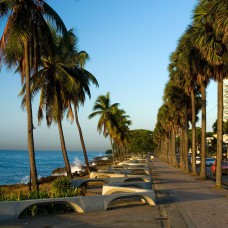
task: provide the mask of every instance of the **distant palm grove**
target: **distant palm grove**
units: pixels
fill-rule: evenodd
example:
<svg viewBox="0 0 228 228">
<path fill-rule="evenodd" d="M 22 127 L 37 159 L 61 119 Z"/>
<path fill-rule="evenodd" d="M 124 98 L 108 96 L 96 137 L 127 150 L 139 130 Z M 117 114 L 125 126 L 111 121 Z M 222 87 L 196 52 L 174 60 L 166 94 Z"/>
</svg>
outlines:
<svg viewBox="0 0 228 228">
<path fill-rule="evenodd" d="M 119 108 L 119 103 L 111 103 L 110 94 L 100 95 L 96 100 L 92 112 L 89 116 L 89 119 L 99 116 L 97 131 L 105 137 L 109 137 L 114 163 L 117 159 L 122 160 L 129 152 L 142 153 L 153 152 L 161 159 L 181 168 L 184 172 L 189 172 L 188 153 L 188 130 L 190 122 L 192 129 L 191 148 L 193 161 L 192 166 L 192 175 L 198 175 L 196 168 L 196 127 L 197 115 L 201 108 L 201 139 L 200 146 L 201 157 L 200 178 L 206 178 L 206 169 L 205 165 L 206 153 L 206 89 L 211 79 L 217 81 L 218 87 L 217 146 L 217 155 L 216 186 L 221 187 L 221 174 L 223 127 L 223 79 L 227 77 L 228 61 L 227 49 L 228 45 L 228 0 L 200 0 L 193 12 L 192 21 L 179 41 L 176 50 L 171 54 L 168 68 L 169 72 L 169 80 L 164 88 L 163 103 L 158 112 L 156 125 L 153 132 L 145 130 L 130 131 L 131 120 L 124 110 Z M 39 193 L 39 186 L 36 167 L 33 132 L 34 128 L 33 123 L 32 100 L 39 93 L 38 121 L 40 125 L 44 117 L 49 128 L 53 122 L 57 123 L 60 139 L 62 152 L 67 175 L 71 179 L 72 175 L 67 153 L 62 125 L 63 118 L 67 117 L 71 122 L 75 121 L 78 129 L 88 174 L 90 169 L 82 131 L 79 121 L 78 114 L 79 107 L 85 103 L 87 97 L 91 97 L 90 88 L 91 84 L 98 86 L 98 82 L 93 74 L 84 68 L 89 58 L 89 54 L 85 51 L 78 50 L 77 39 L 72 28 L 68 30 L 61 18 L 45 0 L 1 0 L 0 5 L 0 20 L 5 21 L 5 27 L 0 42 L 0 69 L 3 65 L 10 69 L 14 69 L 21 77 L 22 88 L 19 94 L 22 100 L 22 107 L 27 111 L 27 136 L 31 183 L 31 188 Z M 176 135 L 180 135 L 180 145 L 178 151 L 176 145 Z"/>
<path fill-rule="evenodd" d="M 191 139 L 192 163 L 192 167 L 191 171 L 193 175 L 198 175 L 196 167 L 196 127 L 197 115 L 201 108 L 201 140 L 200 145 L 201 163 L 199 175 L 201 179 L 206 179 L 206 166 L 205 164 L 206 156 L 206 87 L 212 79 L 217 82 L 217 95 L 218 99 L 217 108 L 217 121 L 216 132 L 217 136 L 216 163 L 216 186 L 221 188 L 222 182 L 222 175 L 221 171 L 223 138 L 223 79 L 228 77 L 228 55 L 227 51 L 228 45 L 228 0 L 200 0 L 193 11 L 192 21 L 178 41 L 176 49 L 170 56 L 170 62 L 168 67 L 169 75 L 169 80 L 165 87 L 163 97 L 163 103 L 160 108 L 157 115 L 157 122 L 154 131 L 153 138 L 156 145 L 155 153 L 163 160 L 170 163 L 175 166 L 179 166 L 185 172 L 190 173 L 188 154 L 188 131 L 190 122 L 192 130 Z M 176 136 L 180 135 L 180 145 L 178 151 L 176 144 Z"/>
</svg>

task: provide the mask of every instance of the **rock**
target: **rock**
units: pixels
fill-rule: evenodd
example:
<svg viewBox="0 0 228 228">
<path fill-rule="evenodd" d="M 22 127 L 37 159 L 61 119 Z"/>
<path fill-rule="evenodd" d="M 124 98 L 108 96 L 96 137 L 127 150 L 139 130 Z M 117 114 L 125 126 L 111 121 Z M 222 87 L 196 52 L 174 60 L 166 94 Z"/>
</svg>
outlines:
<svg viewBox="0 0 228 228">
<path fill-rule="evenodd" d="M 52 171 L 52 174 L 55 175 L 62 175 L 66 173 L 66 171 L 65 167 L 63 168 L 58 168 Z"/>
</svg>

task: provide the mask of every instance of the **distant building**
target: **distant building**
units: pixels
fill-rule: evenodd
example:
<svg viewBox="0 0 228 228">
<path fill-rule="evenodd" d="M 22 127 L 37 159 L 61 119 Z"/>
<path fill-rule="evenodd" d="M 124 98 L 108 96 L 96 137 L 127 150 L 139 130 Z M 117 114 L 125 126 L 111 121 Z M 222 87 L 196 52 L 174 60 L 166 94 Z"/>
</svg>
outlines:
<svg viewBox="0 0 228 228">
<path fill-rule="evenodd" d="M 224 109 L 223 114 L 223 121 L 225 121 L 225 123 L 228 119 L 228 79 L 224 79 L 223 82 L 223 105 Z"/>
</svg>

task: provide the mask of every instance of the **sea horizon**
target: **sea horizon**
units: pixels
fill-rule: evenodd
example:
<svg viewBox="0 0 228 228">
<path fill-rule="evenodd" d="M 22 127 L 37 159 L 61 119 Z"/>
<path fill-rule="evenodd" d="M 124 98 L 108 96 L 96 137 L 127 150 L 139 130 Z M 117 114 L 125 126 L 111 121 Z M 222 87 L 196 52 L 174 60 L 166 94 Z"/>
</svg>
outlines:
<svg viewBox="0 0 228 228">
<path fill-rule="evenodd" d="M 28 183 L 29 177 L 29 169 L 30 171 L 28 152 L 27 150 L 0 150 L 0 185 L 6 185 L 22 183 Z M 38 178 L 39 179 L 42 177 L 53 176 L 52 172 L 56 169 L 65 167 L 64 161 L 63 159 L 62 152 L 58 150 L 36 150 L 35 153 L 36 163 Z M 82 151 L 68 151 L 68 156 L 72 171 L 73 172 L 80 169 L 81 165 L 84 165 L 84 155 Z M 105 156 L 105 152 L 99 151 L 87 151 L 87 155 L 90 162 L 96 157 Z"/>
<path fill-rule="evenodd" d="M 51 149 L 50 150 L 44 149 L 38 149 L 36 150 L 35 149 L 35 153 L 37 151 L 42 152 L 42 151 L 47 152 L 62 152 L 61 150 L 57 150 Z M 28 150 L 26 149 L 0 149 L 0 152 L 5 151 L 23 151 L 28 152 Z M 86 152 L 96 152 L 94 153 L 99 152 L 105 153 L 105 151 L 97 150 L 90 150 Z M 67 150 L 67 152 L 84 152 L 81 150 Z"/>
</svg>

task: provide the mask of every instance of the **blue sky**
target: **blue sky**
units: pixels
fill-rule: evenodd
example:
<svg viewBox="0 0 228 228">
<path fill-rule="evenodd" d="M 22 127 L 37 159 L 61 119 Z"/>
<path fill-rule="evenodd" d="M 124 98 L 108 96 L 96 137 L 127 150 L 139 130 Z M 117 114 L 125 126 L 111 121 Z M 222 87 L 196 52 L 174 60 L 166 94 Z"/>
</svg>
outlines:
<svg viewBox="0 0 228 228">
<path fill-rule="evenodd" d="M 87 150 L 94 151 L 104 151 L 110 148 L 109 141 L 96 131 L 98 117 L 89 121 L 88 116 L 92 111 L 93 104 L 98 96 L 110 92 L 112 102 L 118 102 L 130 117 L 133 123 L 130 129 L 154 129 L 158 109 L 161 105 L 164 86 L 168 79 L 167 67 L 169 63 L 169 55 L 175 50 L 178 39 L 183 33 L 191 21 L 192 11 L 198 0 L 163 0 L 159 1 L 153 0 L 70 0 L 64 1 L 48 0 L 47 2 L 53 7 L 63 20 L 68 29 L 73 28 L 79 40 L 78 46 L 80 50 L 88 51 L 91 59 L 85 67 L 97 78 L 100 88 L 91 87 L 92 98 L 79 110 L 79 117 L 86 144 Z M 0 149 L 27 149 L 26 123 L 26 112 L 21 110 L 18 95 L 21 87 L 20 76 L 3 68 L 0 74 Z M 49 129 L 44 121 L 41 126 L 37 126 L 37 117 L 38 97 L 33 100 L 33 108 L 34 124 L 37 128 L 34 132 L 35 148 L 45 150 L 60 150 L 60 144 L 57 126 L 53 124 Z M 208 97 L 207 102 L 207 131 L 211 131 L 211 127 L 216 118 L 217 108 L 217 85 L 212 81 L 207 90 Z M 64 120 L 63 127 L 66 143 L 68 150 L 81 150 L 78 133 L 75 125 Z M 0 36 L 4 25 L 0 23 Z"/>
</svg>

